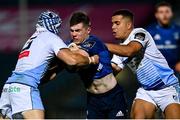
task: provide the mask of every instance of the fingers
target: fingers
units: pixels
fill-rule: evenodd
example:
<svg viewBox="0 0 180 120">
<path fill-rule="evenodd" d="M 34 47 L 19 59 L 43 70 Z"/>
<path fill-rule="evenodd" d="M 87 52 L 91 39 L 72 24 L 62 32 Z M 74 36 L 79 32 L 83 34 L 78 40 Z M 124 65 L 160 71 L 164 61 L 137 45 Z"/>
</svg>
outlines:
<svg viewBox="0 0 180 120">
<path fill-rule="evenodd" d="M 71 51 L 75 51 L 79 49 L 79 47 L 74 43 L 72 43 L 68 45 L 68 47 Z"/>
</svg>

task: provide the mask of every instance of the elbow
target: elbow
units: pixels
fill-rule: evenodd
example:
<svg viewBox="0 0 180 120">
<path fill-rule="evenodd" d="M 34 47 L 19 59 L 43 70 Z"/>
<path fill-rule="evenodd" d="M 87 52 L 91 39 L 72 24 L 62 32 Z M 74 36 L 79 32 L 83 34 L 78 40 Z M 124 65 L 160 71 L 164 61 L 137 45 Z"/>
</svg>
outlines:
<svg viewBox="0 0 180 120">
<path fill-rule="evenodd" d="M 132 57 L 133 55 L 133 54 L 129 52 L 125 55 L 128 57 Z"/>
</svg>

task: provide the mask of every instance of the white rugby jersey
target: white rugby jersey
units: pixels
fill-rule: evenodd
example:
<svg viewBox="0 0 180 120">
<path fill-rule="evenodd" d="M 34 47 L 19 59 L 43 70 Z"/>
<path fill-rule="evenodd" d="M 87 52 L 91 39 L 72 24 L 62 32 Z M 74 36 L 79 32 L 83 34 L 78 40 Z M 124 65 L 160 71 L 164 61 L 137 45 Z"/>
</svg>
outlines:
<svg viewBox="0 0 180 120">
<path fill-rule="evenodd" d="M 112 61 L 112 62 L 116 64 L 121 68 L 123 68 L 125 64 L 135 73 L 136 73 L 138 81 L 140 84 L 144 89 L 155 90 L 159 89 L 164 88 L 171 85 L 176 84 L 178 83 L 178 79 L 176 78 L 172 69 L 170 69 L 166 60 L 164 57 L 157 48 L 153 39 L 149 33 L 145 30 L 141 28 L 134 28 L 126 40 L 122 43 L 119 44 L 126 45 L 132 41 L 136 41 L 140 43 L 143 47 L 143 48 L 138 54 L 133 57 L 122 57 L 115 55 L 113 56 Z"/>
<path fill-rule="evenodd" d="M 57 55 L 58 51 L 63 48 L 67 48 L 66 44 L 64 43 L 62 39 L 55 34 L 42 27 L 38 26 L 36 31 L 25 44 L 22 49 L 19 55 L 17 63 L 14 71 L 11 77 L 9 77 L 6 83 L 14 83 L 12 82 L 20 83 L 32 86 L 37 87 L 40 82 L 40 80 L 48 69 L 48 66 L 53 58 Z"/>
</svg>

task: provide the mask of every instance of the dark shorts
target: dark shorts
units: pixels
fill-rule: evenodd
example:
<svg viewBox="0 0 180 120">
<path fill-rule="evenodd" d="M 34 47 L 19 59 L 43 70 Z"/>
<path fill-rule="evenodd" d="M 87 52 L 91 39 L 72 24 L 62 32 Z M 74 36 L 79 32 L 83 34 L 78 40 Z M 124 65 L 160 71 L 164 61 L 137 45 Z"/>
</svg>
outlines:
<svg viewBox="0 0 180 120">
<path fill-rule="evenodd" d="M 122 119 L 127 118 L 127 106 L 123 91 L 123 89 L 117 84 L 113 89 L 105 93 L 101 94 L 93 94 L 88 92 L 87 95 L 87 118 L 90 119 Z"/>
</svg>

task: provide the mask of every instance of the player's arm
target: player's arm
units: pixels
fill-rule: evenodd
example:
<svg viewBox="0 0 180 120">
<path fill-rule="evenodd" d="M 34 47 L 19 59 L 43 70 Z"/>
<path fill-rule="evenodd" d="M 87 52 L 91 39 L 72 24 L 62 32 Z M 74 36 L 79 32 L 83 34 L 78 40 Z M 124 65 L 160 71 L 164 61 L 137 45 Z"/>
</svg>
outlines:
<svg viewBox="0 0 180 120">
<path fill-rule="evenodd" d="M 67 65 L 74 66 L 82 66 L 92 64 L 98 64 L 99 60 L 99 57 L 96 55 L 90 57 L 84 56 L 78 53 L 75 53 L 71 51 L 69 50 L 71 49 L 66 48 L 59 50 L 59 52 L 57 53 L 57 57 L 67 64 Z"/>
<path fill-rule="evenodd" d="M 113 74 L 116 76 L 118 73 L 122 71 L 122 68 L 121 68 L 116 64 L 112 62 L 111 65 L 113 70 Z"/>
<path fill-rule="evenodd" d="M 129 57 L 133 56 L 139 52 L 142 48 L 144 46 L 140 45 L 142 44 L 136 41 L 131 41 L 129 44 L 125 45 L 120 45 L 116 44 L 106 43 L 106 45 L 111 53 L 121 56 L 125 57 Z"/>
</svg>

